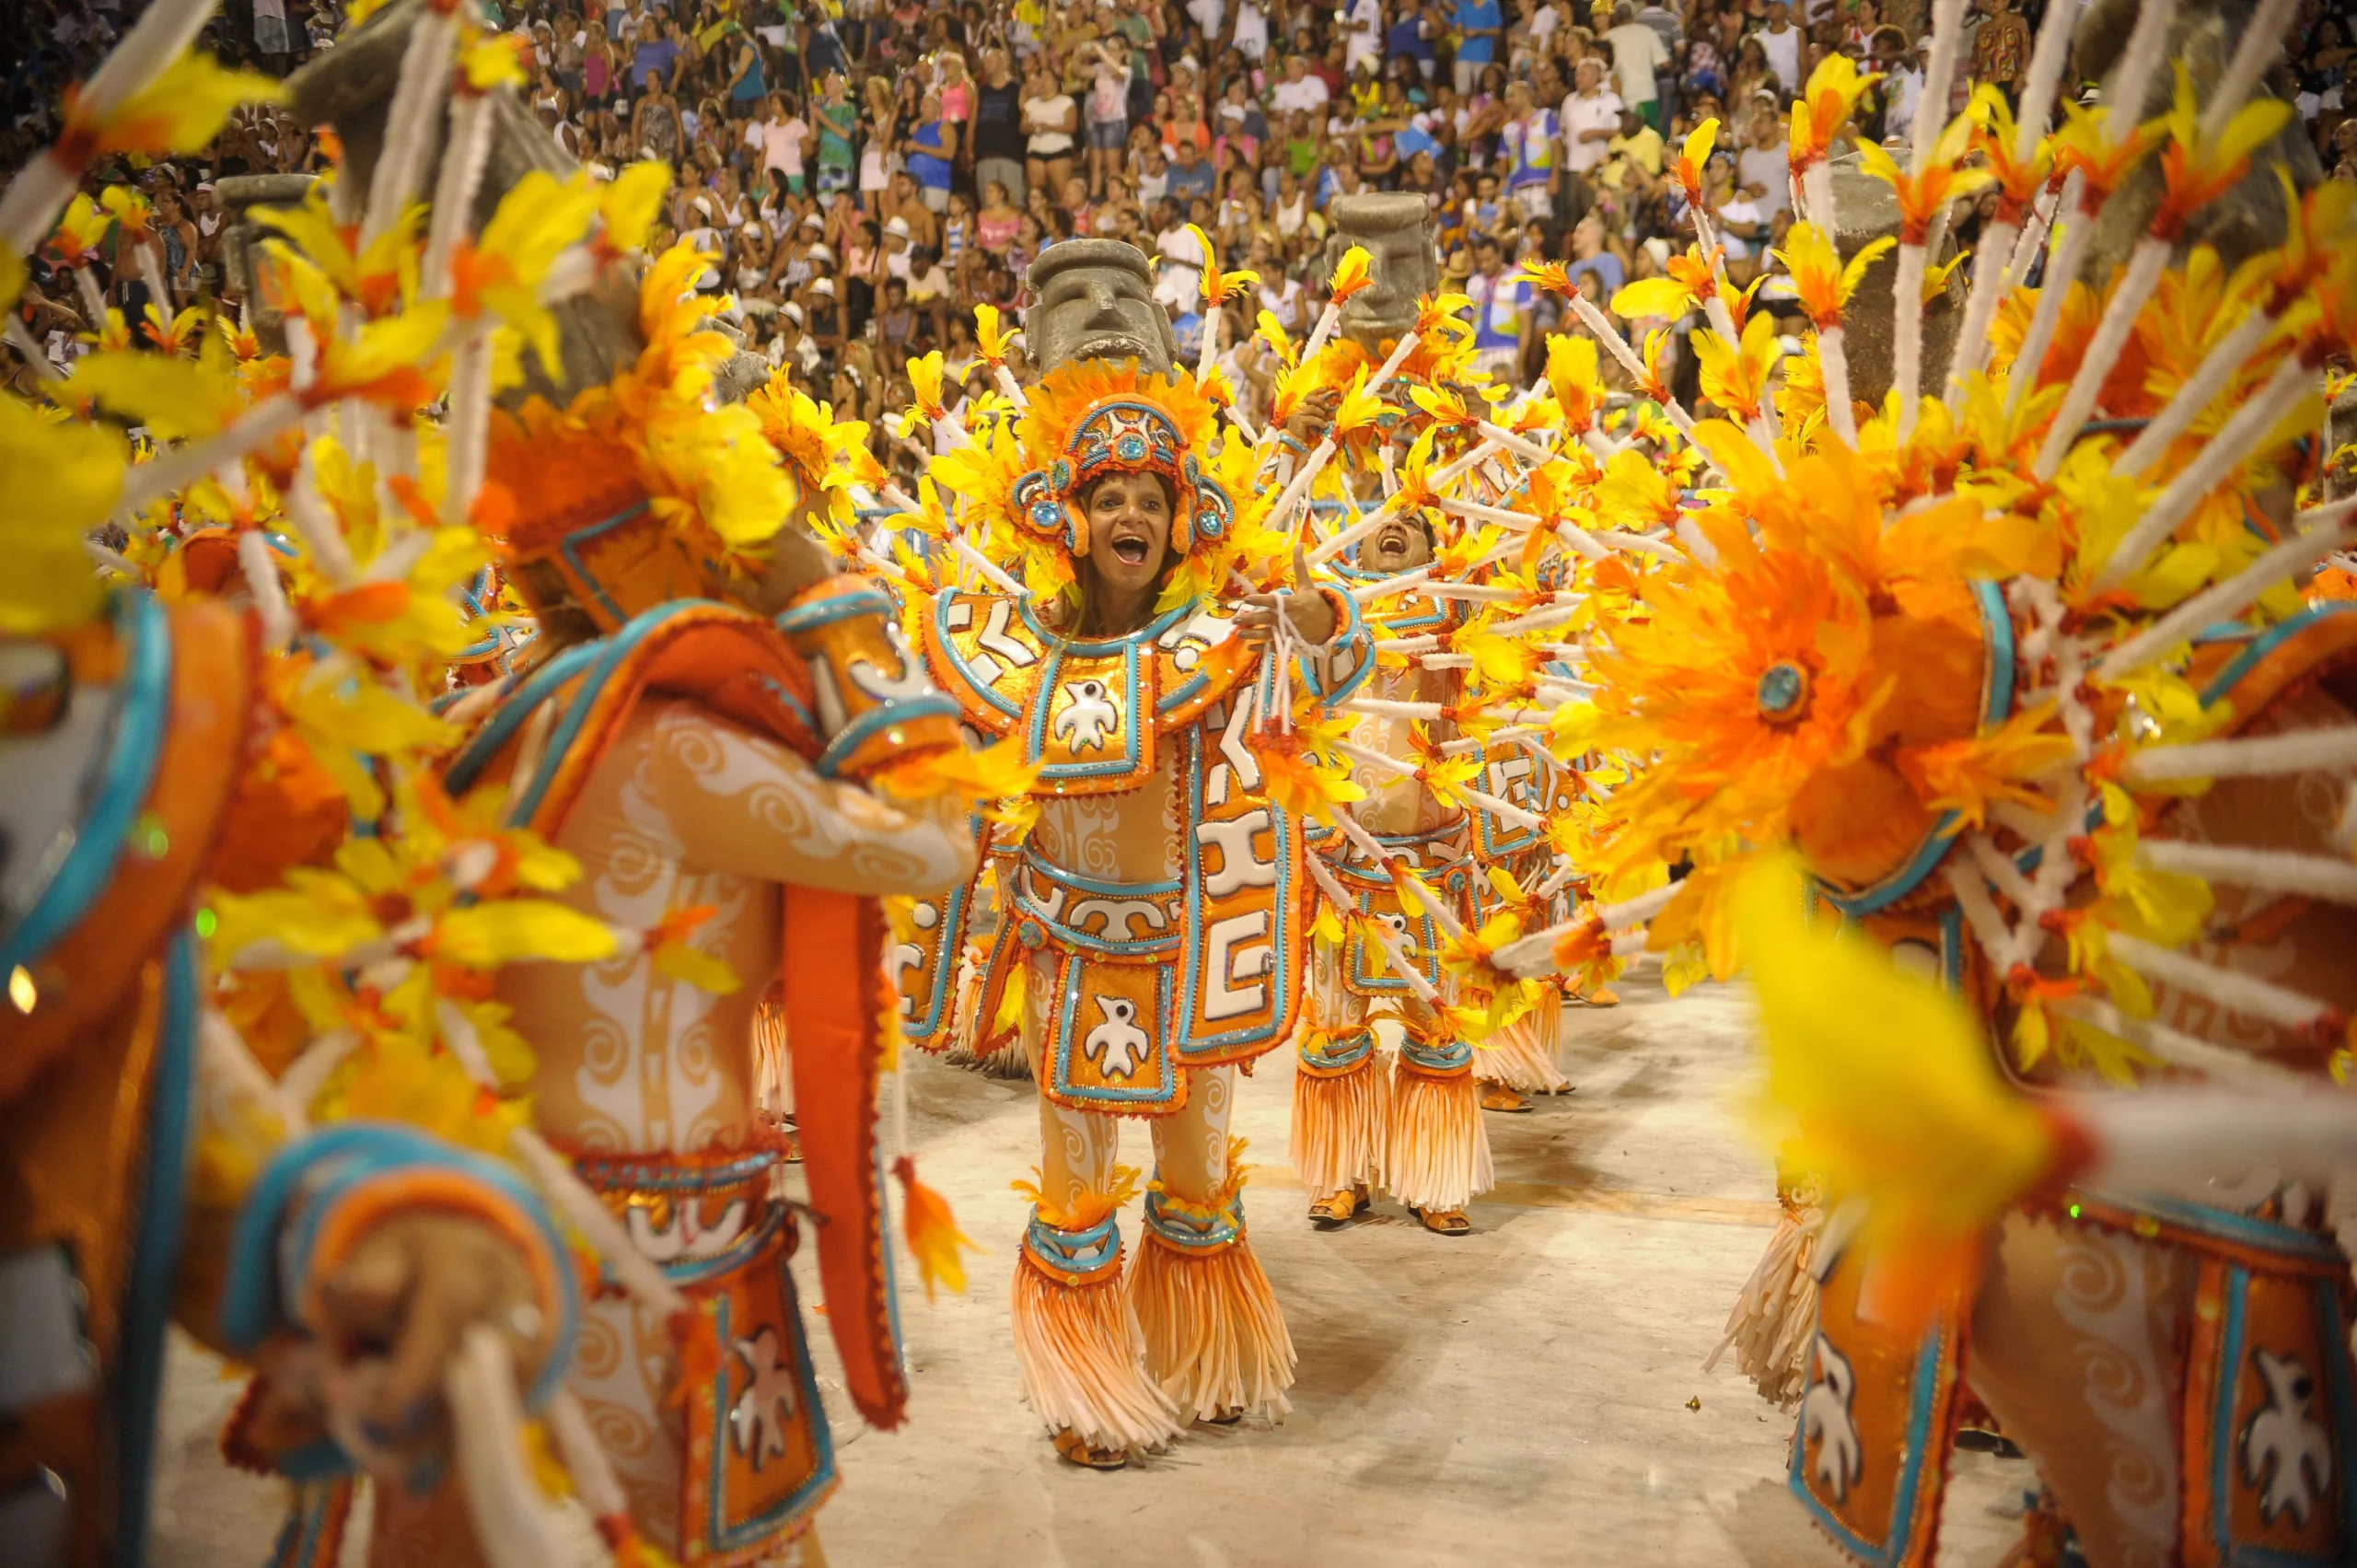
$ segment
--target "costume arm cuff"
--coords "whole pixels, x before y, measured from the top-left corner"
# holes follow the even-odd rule
[[[1317,650],[1296,656],[1298,678],[1329,706],[1345,700],[1363,685],[1374,668],[1372,640],[1356,601],[1347,593],[1321,584],[1314,589],[1325,597],[1336,616],[1336,628],[1326,644]]]
[[[814,765],[823,776],[858,779],[916,756],[962,745],[956,703],[936,690],[901,632],[894,600],[882,588],[862,576],[845,574],[811,586],[775,618],[776,626],[810,668],[819,733],[826,746]]]
[[[250,1356],[274,1334],[309,1335],[319,1328],[319,1287],[343,1263],[377,1222],[391,1214],[426,1211],[464,1215],[492,1227],[526,1261],[546,1321],[556,1325],[547,1355],[526,1400],[536,1411],[555,1389],[571,1360],[578,1317],[577,1290],[567,1249],[537,1194],[505,1167],[398,1123],[350,1121],[284,1144],[260,1177],[235,1223],[221,1321],[225,1341],[234,1352]]]

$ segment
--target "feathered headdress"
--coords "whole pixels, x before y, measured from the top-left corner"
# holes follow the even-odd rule
[[[750,574],[804,493],[764,436],[758,412],[742,405],[705,406],[714,370],[731,349],[727,339],[704,325],[711,308],[684,286],[705,259],[684,245],[657,260],[641,284],[639,324],[647,346],[608,384],[583,391],[562,412],[535,398],[515,416],[494,415],[489,444],[487,475],[514,497],[514,517],[500,523],[494,543],[517,588],[545,614],[558,590],[607,633],[655,604],[683,597],[708,597]]]
[[[1231,496],[1205,468],[1214,427],[1214,410],[1193,377],[1181,374],[1155,375],[1132,361],[1117,366],[1084,361],[1052,370],[1031,394],[1019,436],[1030,468],[1016,482],[1015,517],[1021,527],[1055,543],[1075,558],[1089,549],[1088,524],[1079,503],[1088,485],[1109,472],[1155,472],[1169,480],[1175,492],[1170,549],[1181,558],[1224,540],[1236,522]]]

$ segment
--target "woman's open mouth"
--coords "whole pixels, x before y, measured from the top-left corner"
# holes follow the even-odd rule
[[[1147,562],[1150,543],[1142,537],[1121,537],[1111,540],[1110,550],[1115,558],[1129,565],[1143,565]]]

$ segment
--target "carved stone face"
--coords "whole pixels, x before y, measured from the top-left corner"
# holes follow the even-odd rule
[[[1337,227],[1328,243],[1327,262],[1330,270],[1353,244],[1369,252],[1371,284],[1344,304],[1340,321],[1341,331],[1371,352],[1382,352],[1385,340],[1397,341],[1415,325],[1418,299],[1440,286],[1437,252],[1428,227],[1428,207],[1422,196],[1404,193],[1369,193],[1334,198],[1330,211]]]
[[[1153,296],[1151,276],[1144,252],[1125,242],[1095,238],[1066,240],[1051,247],[1029,267],[1028,279],[1034,300],[1026,326],[1027,343],[1044,371],[1078,360],[1138,360],[1142,369],[1167,375],[1177,360],[1177,341],[1166,310]]]

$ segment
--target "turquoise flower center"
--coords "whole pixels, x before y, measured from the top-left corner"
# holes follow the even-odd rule
[[[1781,662],[1765,670],[1757,683],[1756,694],[1759,710],[1762,715],[1772,720],[1793,716],[1803,703],[1807,691],[1806,675],[1801,667],[1790,662]]]

